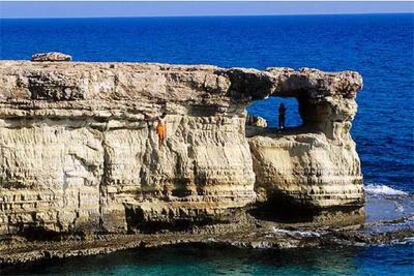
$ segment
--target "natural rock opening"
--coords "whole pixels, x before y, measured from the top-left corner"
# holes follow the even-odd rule
[[[246,107],[247,116],[246,123],[246,136],[251,136],[266,130],[260,129],[255,129],[254,127],[268,128],[266,131],[271,132],[287,133],[295,131],[302,126],[303,122],[299,112],[299,104],[297,99],[293,97],[286,98],[271,96],[261,100],[254,101]],[[282,130],[280,126],[280,114],[279,108],[282,103],[286,109],[285,114],[285,126]]]

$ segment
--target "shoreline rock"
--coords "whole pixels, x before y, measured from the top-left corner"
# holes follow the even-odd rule
[[[191,231],[186,231],[146,234],[109,234],[84,237],[72,236],[57,240],[34,240],[17,236],[10,236],[2,241],[0,248],[0,269],[43,261],[47,261],[73,257],[106,254],[128,249],[157,248],[168,246],[186,246],[201,245],[213,247],[222,246],[249,249],[280,249],[339,246],[364,246],[400,243],[413,238],[413,228],[407,228],[385,233],[370,233],[364,230],[374,223],[367,223],[339,228],[327,228],[320,225],[300,224],[293,225],[262,221],[254,221],[254,223],[233,224],[210,226],[196,228]],[[383,221],[382,224],[398,224],[400,221]]]

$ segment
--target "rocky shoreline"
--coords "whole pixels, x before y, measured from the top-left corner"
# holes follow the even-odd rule
[[[238,210],[234,215],[234,221],[226,224],[207,225],[179,231],[172,231],[164,230],[149,234],[140,233],[132,234],[103,234],[52,236],[35,239],[35,236],[13,236],[3,237],[0,243],[0,268],[11,269],[16,266],[29,265],[39,262],[46,262],[66,258],[104,254],[130,249],[138,250],[146,248],[158,248],[168,246],[196,246],[219,247],[231,247],[266,250],[297,248],[317,248],[345,246],[367,246],[400,244],[414,239],[414,194],[394,196],[369,195],[366,208],[369,212],[364,221],[346,226],[330,225],[325,222],[299,223],[285,223],[258,219],[250,215],[251,210]],[[399,213],[392,208],[397,205],[406,211]],[[389,213],[394,213],[391,218]]]
[[[128,234],[106,235],[60,237],[60,240],[33,240],[17,236],[12,236],[2,240],[0,247],[0,268],[5,268],[16,265],[29,264],[34,262],[55,260],[72,257],[106,254],[122,250],[131,249],[154,248],[179,245],[192,246],[200,245],[212,247],[233,247],[251,249],[279,249],[338,246],[362,246],[392,244],[397,242],[401,242],[414,236],[414,228],[403,228],[391,232],[375,233],[370,233],[364,230],[380,222],[354,225],[340,228],[318,227],[313,226],[285,224],[255,220],[254,224],[243,224],[219,225],[203,227],[189,231],[184,231],[148,234]],[[401,223],[400,219],[390,221],[383,221],[380,223],[389,225]]]

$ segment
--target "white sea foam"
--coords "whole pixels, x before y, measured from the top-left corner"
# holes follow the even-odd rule
[[[404,245],[408,244],[409,245],[414,244],[414,237],[408,237],[401,240],[392,240],[389,244],[385,243],[386,244],[381,244],[378,246],[386,246],[390,244],[393,245]]]
[[[380,185],[370,184],[365,186],[364,185],[364,189],[368,194],[383,195],[408,195],[408,193],[397,189],[395,189],[385,185]]]
[[[320,237],[321,235],[320,233],[313,231],[307,231],[291,230],[281,229],[273,227],[273,232],[279,234],[285,234],[290,236],[309,237]]]
[[[399,213],[403,213],[405,210],[404,206],[397,202],[394,202],[394,203],[396,207],[396,211],[401,212]]]
[[[403,240],[403,241],[410,244],[414,244],[414,237],[408,237]]]

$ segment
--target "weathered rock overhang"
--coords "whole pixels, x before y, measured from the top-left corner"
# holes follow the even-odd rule
[[[287,68],[269,68],[263,71],[253,69],[235,68],[228,69],[205,65],[184,65],[120,63],[47,62],[1,61],[0,69],[0,234],[17,233],[27,228],[38,227],[57,232],[92,231],[120,232],[142,228],[150,224],[162,225],[182,221],[193,223],[207,218],[211,221],[225,219],[226,211],[256,202],[257,194],[260,200],[270,200],[274,194],[285,195],[296,204],[327,208],[341,206],[361,207],[363,200],[359,159],[349,132],[356,109],[355,95],[362,86],[361,76],[355,72],[326,73],[318,70],[305,68],[298,71]],[[275,135],[271,131],[245,138],[245,107],[252,102],[269,96],[296,97],[300,105],[300,113],[307,129],[293,135]],[[151,120],[166,112],[167,140],[164,147],[160,147]],[[281,165],[290,163],[288,168]]]

